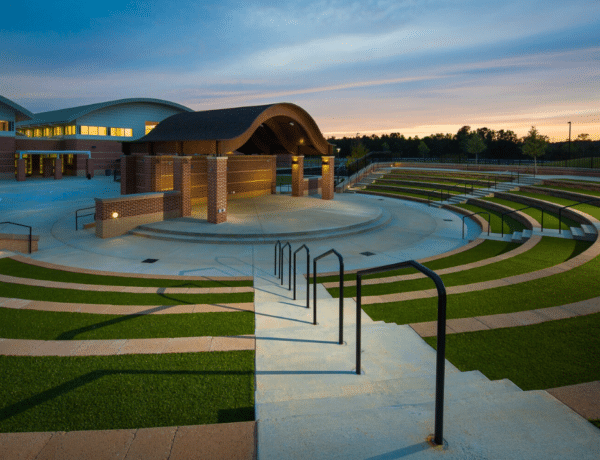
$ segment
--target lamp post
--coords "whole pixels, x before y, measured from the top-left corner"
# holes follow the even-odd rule
[[[569,145],[568,149],[569,161],[571,158],[571,121],[568,122],[569,126]]]

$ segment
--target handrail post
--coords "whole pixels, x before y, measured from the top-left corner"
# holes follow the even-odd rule
[[[332,249],[318,256],[313,259],[313,324],[316,325],[317,311],[317,285],[316,281],[317,277],[317,261],[326,256],[333,253],[338,257],[339,265],[340,286],[339,301],[339,344],[343,345],[343,316],[344,294],[343,289],[344,285],[343,283],[344,271],[343,256],[334,249]]]
[[[562,232],[562,219],[561,215],[562,213],[562,209],[564,209],[565,208],[560,208],[559,211],[559,234],[563,233]]]
[[[291,290],[291,245],[288,241],[280,250],[280,273],[281,285],[283,286],[284,279],[283,264],[283,253],[286,247],[288,247],[288,267],[289,283],[288,290]]]
[[[307,291],[307,308],[310,308],[309,304],[310,290],[310,253],[308,247],[304,244],[294,252],[294,293],[293,299],[296,300],[296,274],[297,270],[296,265],[296,261],[297,253],[304,248],[306,251],[307,258],[306,269],[306,277],[307,287],[306,285]]]
[[[275,242],[274,252],[275,250],[274,259],[274,276],[278,275],[277,274],[277,247],[279,246],[280,250],[281,248],[281,244],[280,240],[277,240],[276,244]]]
[[[32,252],[32,227],[29,227],[29,236],[28,249],[28,253],[31,254]]]

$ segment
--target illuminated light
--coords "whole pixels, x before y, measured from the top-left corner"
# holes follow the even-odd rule
[[[294,123],[292,122],[289,123],[290,126],[294,126]]]
[[[118,212],[113,212],[111,216],[115,219],[119,217],[119,216]]]
[[[302,138],[300,138],[299,141],[300,144],[304,144],[304,139]]]
[[[105,127],[98,127],[98,135],[105,136],[106,136],[107,132],[107,128]]]
[[[89,127],[87,126],[82,126],[84,125],[80,126],[80,134],[83,135],[88,135],[89,133]]]

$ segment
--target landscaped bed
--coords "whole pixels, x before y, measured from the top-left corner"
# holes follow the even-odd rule
[[[88,291],[69,289],[50,288],[0,282],[0,297],[71,303],[123,305],[169,305],[192,304],[235,303],[252,302],[254,297],[253,292],[241,293],[208,294],[144,294],[101,291]]]
[[[224,423],[254,420],[254,351],[233,351],[226,352],[150,355],[135,355],[84,357],[24,357],[0,356],[0,432],[20,432],[131,429],[136,428]]]
[[[534,325],[446,335],[446,358],[462,371],[478,370],[493,380],[508,378],[523,390],[546,389],[599,380],[600,376],[600,313],[584,316],[552,321]],[[432,347],[436,348],[436,337],[424,338]]]
[[[163,338],[209,336],[254,335],[254,312],[243,311],[182,314],[113,315],[46,311],[0,308],[0,337],[5,338],[45,340],[91,340],[114,339]]]
[[[530,250],[505,260],[487,265],[440,276],[447,287],[483,282],[531,272],[557,265],[578,255],[590,246],[591,242],[545,237]],[[413,280],[397,281],[389,283],[372,284],[362,286],[362,296],[373,296],[430,289],[434,288],[433,282],[427,277]],[[344,297],[356,297],[356,286],[346,286],[344,290]],[[339,297],[339,288],[329,288],[328,292],[334,297]]]
[[[462,318],[530,310],[564,305],[600,296],[600,258],[597,258],[563,273],[502,287],[459,294],[447,295],[447,318]],[[437,297],[406,301],[363,305],[363,310],[375,321],[393,322],[399,324],[418,322],[433,321],[437,319]]]
[[[253,280],[184,280],[141,278],[131,278],[123,276],[116,276],[96,275],[67,271],[57,270],[30,264],[8,258],[2,258],[0,261],[0,274],[24,278],[53,281],[86,284],[113,286],[161,287],[197,287],[201,288],[206,287],[223,287],[252,286]]]

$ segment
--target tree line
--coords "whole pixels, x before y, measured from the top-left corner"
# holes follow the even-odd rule
[[[358,134],[352,138],[344,137],[340,139],[331,136],[327,141],[339,148],[338,157],[360,158],[369,152],[388,152],[390,156],[402,158],[438,158],[443,161],[466,161],[466,159],[479,159],[510,160],[523,158],[524,147],[527,142],[542,141],[544,147],[534,158],[544,155],[544,160],[566,160],[570,158],[580,158],[600,155],[600,141],[592,141],[587,134],[579,134],[569,145],[568,141],[549,143],[547,137],[539,134],[533,127],[535,137],[531,140],[532,131],[520,139],[512,130],[502,130],[496,131],[485,127],[472,130],[470,126],[462,126],[455,135],[438,133],[421,138],[417,136],[407,138],[400,133],[392,133],[379,136],[374,134],[369,136]],[[531,150],[527,146],[526,152]]]

